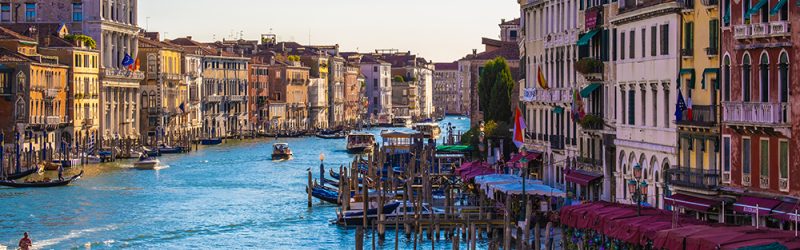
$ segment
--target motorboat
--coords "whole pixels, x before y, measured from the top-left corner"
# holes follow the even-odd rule
[[[328,139],[341,139],[346,138],[347,135],[345,131],[341,130],[324,130],[317,133],[316,134],[317,138]]]
[[[157,158],[148,156],[142,156],[138,161],[133,163],[135,169],[142,170],[154,170],[159,163],[160,162]]]
[[[350,153],[359,153],[370,152],[373,150],[375,143],[375,137],[373,134],[365,133],[352,133],[347,136],[347,151]]]
[[[410,128],[412,125],[412,117],[404,116],[406,117],[396,117],[392,119],[392,127],[403,127]]]
[[[421,133],[422,133],[424,138],[435,139],[436,139],[440,136],[441,132],[441,128],[439,127],[438,123],[434,123],[430,122],[428,123],[419,123],[414,125],[413,129]]]
[[[273,146],[272,159],[275,160],[283,159],[287,159],[291,158],[293,154],[290,148],[289,147],[288,143],[274,143]]]
[[[184,151],[185,150],[181,147],[176,147],[168,146],[163,144],[158,147],[158,152],[161,154],[174,154],[183,153]]]

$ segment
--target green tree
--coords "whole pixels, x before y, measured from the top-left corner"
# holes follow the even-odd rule
[[[480,73],[479,84],[478,88],[479,102],[480,107],[484,114],[484,120],[489,121],[500,121],[510,123],[512,114],[511,105],[511,95],[514,84],[510,69],[505,59],[499,57],[486,63]]]

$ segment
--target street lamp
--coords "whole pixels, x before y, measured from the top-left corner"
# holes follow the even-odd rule
[[[637,163],[633,168],[633,179],[628,182],[628,188],[630,191],[632,196],[631,197],[634,202],[636,202],[637,208],[637,216],[641,216],[641,204],[643,201],[644,196],[647,192],[648,185],[646,181],[642,177],[642,167]]]
[[[522,193],[524,196],[523,201],[522,208],[527,208],[528,199],[528,195],[526,193],[526,180],[529,173],[528,172],[528,160],[526,157],[526,155],[522,155],[522,158],[520,158],[520,162],[523,164],[522,185]],[[523,145],[520,149],[520,154],[522,154],[526,153],[526,149]]]
[[[325,157],[324,153],[321,152],[319,155],[320,165],[320,181],[322,181],[324,177],[324,164],[323,164]]]
[[[479,136],[479,148],[482,153],[485,151],[485,147],[483,143],[484,143],[485,139],[485,125],[484,121],[480,121],[479,126],[480,133]],[[488,158],[488,155],[487,156]]]

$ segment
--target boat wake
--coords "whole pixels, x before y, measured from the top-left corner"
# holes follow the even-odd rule
[[[161,164],[157,165],[154,169],[154,170],[158,170],[165,169],[171,167],[168,165],[162,165]]]
[[[104,231],[116,230],[118,228],[114,225],[107,225],[109,226],[102,227],[79,230],[72,230],[67,234],[63,236],[57,238],[41,240],[37,240],[33,246],[33,249],[47,249],[62,242],[81,237],[84,235]]]

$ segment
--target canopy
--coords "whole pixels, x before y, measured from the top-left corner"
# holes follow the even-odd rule
[[[768,0],[760,0],[760,1],[747,10],[746,15],[745,13],[746,18],[756,13],[763,7],[767,4]]]
[[[516,154],[506,163],[510,163],[514,164],[520,161],[524,158],[528,161],[532,161],[537,159],[541,157],[541,154],[537,152],[526,152],[524,153]]]
[[[719,68],[706,68],[703,72],[701,80],[701,87],[704,88],[705,88],[705,84],[706,74],[712,73],[718,75],[719,73]],[[719,88],[717,83],[717,86],[713,86],[716,88]]]
[[[599,29],[595,29],[586,33],[580,37],[577,43],[578,46],[583,46],[588,45],[589,41],[599,32]]]
[[[590,83],[590,84],[583,88],[580,92],[580,96],[583,98],[588,98],[591,94],[593,92],[603,85],[600,83]]]
[[[688,88],[694,88],[695,76],[695,70],[692,68],[684,68],[679,71],[678,84],[680,87],[680,82],[681,80],[683,75],[688,74],[690,75],[690,80]]]
[[[780,0],[770,11],[769,15],[774,15],[778,14],[783,7],[788,1],[789,0]]]
[[[587,186],[591,182],[599,179],[604,176],[597,174],[581,170],[569,169],[568,168],[565,179],[568,182],[572,182],[580,185]]]
[[[556,114],[562,114],[564,112],[564,108],[560,106],[557,106],[553,108],[553,112]]]
[[[737,213],[752,214],[757,214],[764,216],[769,215],[770,212],[782,202],[780,201],[771,199],[747,196],[742,196],[734,205],[734,209]]]
[[[775,208],[772,212],[771,217],[781,220],[786,221],[792,222],[796,222],[800,221],[799,217],[798,212],[800,212],[800,204],[796,203],[783,202]]]
[[[665,199],[665,203],[672,206],[683,207],[691,210],[705,212],[709,211],[711,208],[720,204],[720,202],[718,201],[678,193],[664,198]]]
[[[472,147],[467,145],[441,145],[436,147],[437,151],[442,152],[453,152],[464,153],[468,153],[472,151]]]
[[[505,174],[489,174],[491,175],[487,175],[479,176],[475,177],[475,183],[482,186],[485,185],[490,184],[507,183],[521,180],[521,177],[515,175]]]
[[[471,181],[477,176],[492,174],[496,172],[495,170],[491,168],[489,164],[484,162],[479,162],[471,162],[463,163],[457,170],[456,168],[456,173],[461,177],[463,181]]]
[[[528,183],[526,182],[524,194],[529,195],[537,195],[555,197],[566,197],[566,194],[562,191],[543,184]],[[522,183],[507,183],[495,186],[495,190],[508,194],[515,195],[523,194],[523,190]]]

